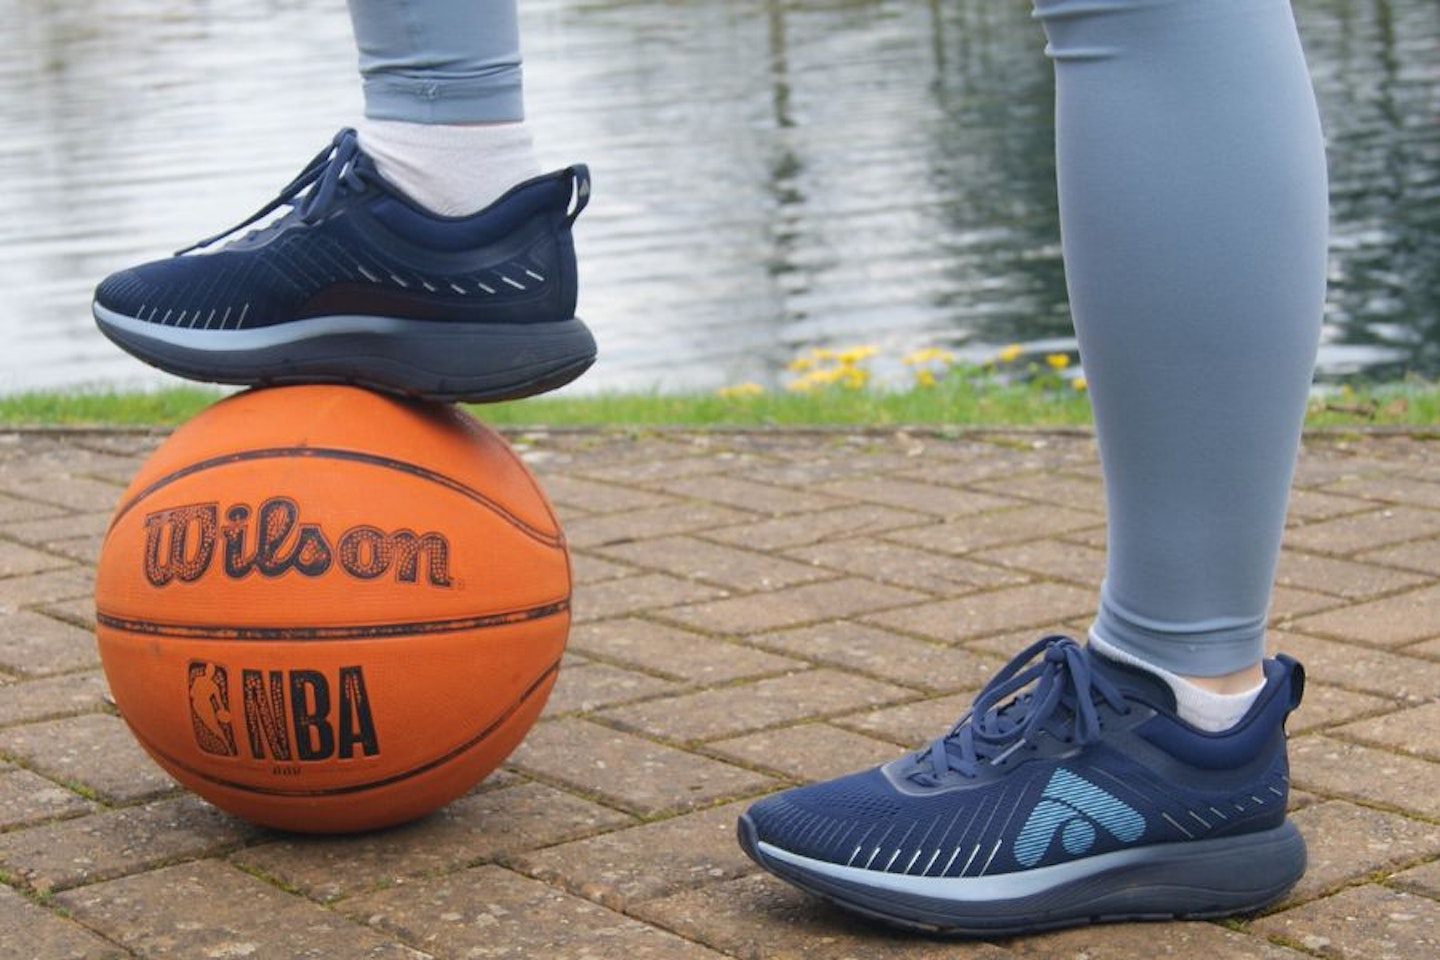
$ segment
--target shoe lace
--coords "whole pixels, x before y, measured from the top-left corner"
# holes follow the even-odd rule
[[[197,242],[177,252],[178,256],[207,247],[265,218],[283,206],[289,205],[303,223],[312,223],[320,219],[328,212],[336,198],[348,191],[364,189],[364,173],[356,162],[361,153],[356,132],[350,128],[344,128],[336,135],[273,200],[245,220],[221,232]]]
[[[1131,709],[1118,688],[1104,676],[1095,672],[1084,650],[1070,637],[1052,636],[1041,639],[1024,650],[992,678],[949,732],[913,756],[921,776],[940,781],[954,772],[971,779],[979,774],[982,764],[998,766],[1017,751],[1047,735],[1079,746],[1098,740],[1101,728],[1096,696],[1124,715]]]

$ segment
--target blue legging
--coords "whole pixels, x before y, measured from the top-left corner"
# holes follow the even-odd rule
[[[1058,169],[1064,253],[1071,303],[1094,407],[1109,504],[1108,566],[1094,631],[1112,644],[1173,672],[1204,677],[1242,670],[1258,660],[1321,321],[1326,267],[1327,191],[1322,138],[1315,103],[1288,0],[1033,0],[1056,65]],[[514,0],[351,0],[370,117],[426,122],[468,122],[519,119],[521,80]]]

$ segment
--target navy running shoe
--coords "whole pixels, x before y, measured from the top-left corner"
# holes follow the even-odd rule
[[[863,915],[919,930],[974,936],[1010,935],[1100,921],[1219,917],[1256,911],[1281,897],[1302,875],[1306,863],[1305,842],[1286,814],[1288,779],[1284,720],[1302,699],[1304,676],[1301,664],[1286,656],[1264,662],[1267,685],[1240,724],[1221,734],[1204,733],[1178,719],[1169,685],[1149,673],[1105,660],[1064,637],[1049,637],[1029,647],[990,682],[958,725],[927,748],[870,771],[786,791],[758,801],[739,819],[739,843],[761,866],[796,886]]]
[[[268,205],[244,223],[163,260],[120,271],[97,287],[92,311],[102,332],[122,348],[155,367],[193,380],[254,385],[306,382],[344,382],[437,400],[493,401],[534,395],[569,383],[594,363],[596,348],[591,332],[575,314],[577,279],[571,226],[589,199],[589,170],[582,164],[520,183],[483,211],[455,219],[429,213],[388,183],[346,128]],[[285,214],[212,252],[198,252],[289,205]]]

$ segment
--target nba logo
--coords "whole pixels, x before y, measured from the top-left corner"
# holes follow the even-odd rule
[[[225,666],[202,661],[190,661],[188,668],[188,690],[192,726],[198,746],[207,753],[223,756],[236,756],[237,748],[231,724],[228,673]]]

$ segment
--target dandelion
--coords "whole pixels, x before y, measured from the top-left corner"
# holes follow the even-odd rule
[[[930,347],[914,351],[901,359],[904,364],[914,366],[920,366],[930,363],[951,364],[955,359],[954,353],[935,347]]]
[[[1076,391],[1083,392],[1088,389],[1088,382],[1086,376],[1076,376],[1070,380],[1072,388]]]
[[[835,354],[833,358],[843,365],[849,366],[874,356],[878,353],[878,347],[871,345],[863,345],[845,349]]]
[[[739,398],[762,395],[765,391],[759,383],[748,381],[743,383],[721,387],[716,391],[717,395],[723,398]]]
[[[920,368],[915,372],[916,382],[919,387],[926,388],[936,387],[938,381],[934,371],[927,368]]]
[[[1018,344],[1010,344],[1001,350],[997,356],[997,360],[1002,363],[1012,363],[1022,355],[1024,349]]]
[[[803,373],[812,370],[815,366],[815,358],[809,355],[805,355],[793,359],[787,366],[787,370],[798,373]]]
[[[1053,353],[1046,356],[1046,362],[1051,369],[1058,371],[1063,370],[1069,366],[1070,362],[1070,358],[1068,354],[1060,353]]]

